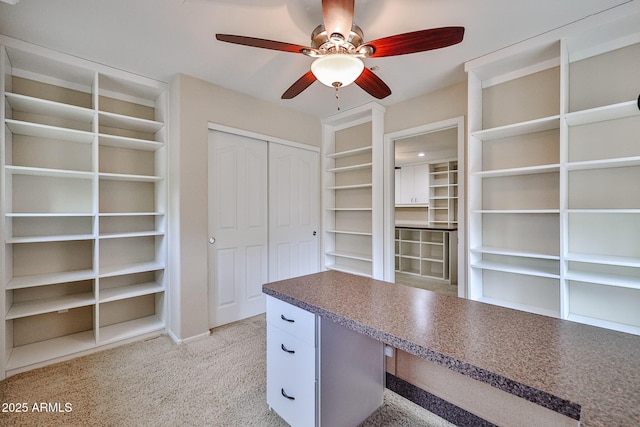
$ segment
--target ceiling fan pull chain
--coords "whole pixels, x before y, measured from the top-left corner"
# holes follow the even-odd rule
[[[335,85],[335,93],[337,109],[338,111],[340,110],[339,93],[339,85]]]

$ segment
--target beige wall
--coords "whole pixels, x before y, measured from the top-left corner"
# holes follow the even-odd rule
[[[207,253],[208,248],[207,169],[208,122],[212,122],[261,134],[315,146],[321,146],[321,128],[319,119],[179,73],[171,82],[169,176],[170,224],[169,283],[169,331],[178,341],[208,333],[209,322],[208,318]],[[385,122],[385,132],[392,132],[461,116],[466,116],[467,104],[467,83],[461,83],[404,102],[386,107]]]
[[[465,80],[464,82],[454,85],[396,104],[386,107],[385,120],[385,133],[389,133],[411,128],[444,120],[467,115],[467,84]]]
[[[207,333],[209,325],[208,314],[207,264],[208,232],[207,200],[208,196],[207,177],[208,123],[212,122],[290,141],[316,146],[321,145],[321,128],[319,119],[185,75],[179,74],[174,77],[171,83],[170,127],[171,131],[171,143],[169,159],[170,225],[169,259],[170,289],[170,317],[168,328],[174,339],[182,340]]]

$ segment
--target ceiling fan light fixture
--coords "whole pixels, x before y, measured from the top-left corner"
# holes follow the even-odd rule
[[[347,54],[339,53],[325,55],[319,58],[315,59],[311,66],[311,70],[316,78],[322,83],[330,87],[344,87],[354,82],[360,75],[364,68],[364,63],[358,58]]]

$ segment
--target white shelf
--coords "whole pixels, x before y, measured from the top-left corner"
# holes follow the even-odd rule
[[[95,341],[93,331],[87,331],[78,333],[12,348],[5,370],[9,371],[37,364],[89,350],[95,347]]]
[[[364,232],[348,230],[327,230],[328,233],[340,234],[353,235],[367,236],[371,236],[373,234],[370,232]]]
[[[99,328],[99,344],[102,345],[123,340],[150,333],[164,330],[164,323],[162,319],[155,315],[132,320]]]
[[[484,246],[473,248],[469,249],[473,253],[499,255],[517,257],[530,258],[552,260],[560,260],[560,256],[550,254],[526,251],[520,251],[508,249],[494,247]]]
[[[326,157],[334,159],[352,156],[355,155],[367,153],[372,151],[373,146],[365,146],[367,147],[356,148],[358,149],[349,150],[341,152],[327,154]]]
[[[560,115],[554,115],[554,116],[498,127],[472,132],[471,136],[481,141],[491,140],[523,135],[533,133],[546,131],[560,128]]]
[[[73,241],[88,240],[92,240],[96,237],[92,234],[71,234],[69,235],[36,236],[20,237],[9,237],[6,239],[6,243],[14,244],[25,243],[35,243],[54,242]]]
[[[14,303],[7,313],[6,320],[21,318],[47,313],[59,311],[63,311],[79,307],[93,305],[96,301],[92,292],[81,293],[50,299],[42,299],[38,300]]]
[[[614,322],[604,320],[580,315],[569,313],[566,320],[568,320],[593,326],[615,330],[631,334],[640,335],[640,327]]]
[[[587,161],[573,162],[567,163],[567,169],[571,170],[602,169],[607,168],[626,167],[635,166],[640,166],[640,156],[635,156],[633,157],[605,159]]]
[[[162,180],[162,177],[156,176],[137,175],[131,174],[126,174],[108,173],[100,172],[99,176],[101,180],[127,181],[136,182],[158,182]]]
[[[343,208],[339,207],[337,208],[326,208],[327,211],[331,211],[335,212],[346,211],[356,212],[361,211],[372,211],[372,209],[371,207],[365,208]]]
[[[13,93],[5,93],[6,98],[11,108],[17,111],[27,112],[44,115],[57,117],[91,124],[95,116],[95,110],[77,106],[47,100]]]
[[[6,119],[5,122],[10,131],[15,135],[21,135],[39,138],[62,140],[79,143],[85,143],[89,144],[93,142],[95,138],[95,134],[90,132],[47,125],[27,122],[10,119]]]
[[[6,165],[5,170],[9,173],[17,175],[41,176],[46,177],[67,178],[80,179],[92,179],[95,173],[83,171],[67,170],[60,169],[42,168],[18,166]]]
[[[481,171],[473,173],[472,175],[484,178],[488,178],[499,177],[523,175],[539,174],[559,172],[560,168],[560,164],[551,164],[549,165],[543,165],[515,168],[496,170]]]
[[[107,146],[149,151],[155,151],[165,146],[163,142],[153,141],[135,138],[125,137],[114,135],[104,134],[100,133],[99,136],[99,144],[102,146]]]
[[[583,254],[570,252],[564,257],[566,261],[571,261],[587,263],[617,266],[624,267],[640,267],[640,258],[634,257],[628,257],[612,256],[597,254]]]
[[[365,164],[360,164],[348,166],[334,168],[326,169],[326,172],[336,173],[353,171],[367,169],[372,167],[372,163],[363,163]]]
[[[488,261],[478,261],[480,262],[471,263],[471,267],[479,269],[498,271],[502,272],[533,276],[550,278],[555,279],[559,279],[560,275],[558,270],[549,268],[524,266]]]
[[[354,268],[352,268],[345,266],[333,264],[329,264],[331,265],[325,265],[325,268],[331,270],[343,272],[357,275],[367,277],[372,277],[371,273],[367,271],[361,270]]]
[[[162,212],[117,212],[115,213],[99,213],[98,216],[101,217],[119,217],[140,216],[162,216],[165,214]]]
[[[500,306],[506,308],[514,309],[547,316],[552,317],[559,317],[560,313],[556,310],[549,309],[541,307],[530,305],[521,304],[513,303],[503,300],[494,298],[486,297],[478,298],[477,301],[494,305]]]
[[[348,190],[357,189],[372,188],[372,184],[370,183],[365,183],[363,184],[346,185],[336,186],[330,186],[325,189],[329,190]]]
[[[114,239],[120,238],[143,237],[164,236],[165,232],[156,230],[152,230],[150,231],[129,232],[125,233],[105,233],[99,235],[99,239]]]
[[[525,209],[519,210],[497,209],[492,210],[475,210],[471,213],[488,214],[559,214],[561,210],[557,209]]]
[[[164,292],[164,289],[162,285],[155,282],[144,283],[136,284],[114,288],[104,289],[100,289],[99,294],[99,302],[104,303],[114,301],[146,295],[154,294]]]
[[[104,126],[141,132],[148,133],[155,133],[164,127],[164,123],[156,121],[144,119],[109,112],[99,111],[99,122],[101,126]]]
[[[101,268],[99,275],[101,278],[118,276],[131,274],[145,272],[164,270],[164,265],[160,263],[156,262],[148,262],[146,263],[138,263],[106,267]]]
[[[4,214],[6,217],[15,218],[56,218],[70,217],[68,218],[77,217],[85,217],[90,218],[96,215],[89,213],[75,212],[63,213],[40,213],[24,212],[20,213],[13,212]]]
[[[565,115],[565,119],[568,125],[572,126],[576,126],[610,120],[618,119],[640,115],[640,111],[637,100],[636,100],[580,111],[569,113]]]
[[[337,257],[357,260],[369,262],[372,262],[372,257],[369,255],[365,255],[356,253],[337,251],[328,251],[324,254],[331,256]]]
[[[635,277],[620,275],[595,273],[593,272],[585,272],[570,270],[565,275],[565,279],[567,280],[598,284],[600,285],[636,289],[640,290],[640,277]]]
[[[20,289],[55,284],[90,280],[95,278],[95,272],[90,269],[85,270],[71,271],[66,272],[53,273],[25,276],[15,277],[10,280],[7,285],[7,290]]]

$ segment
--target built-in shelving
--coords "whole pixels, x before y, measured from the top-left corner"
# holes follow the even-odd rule
[[[382,108],[373,104],[327,118],[323,124],[323,136],[325,149],[323,163],[324,212],[323,223],[324,234],[323,245],[323,264],[325,269],[337,270],[370,277],[381,278],[382,270],[381,247],[381,218],[382,200],[380,196],[382,185],[375,170],[377,163],[373,159],[377,155],[376,140],[382,136]]]
[[[640,334],[640,251],[635,237],[640,233],[640,150],[637,139],[640,129],[640,108],[637,82],[631,70],[640,59],[640,16],[630,15],[615,23],[615,33],[606,26],[569,37],[519,52],[516,57],[500,53],[466,64],[469,75],[469,294],[471,299],[632,333]]]
[[[428,216],[429,224],[436,226],[452,226],[457,224],[458,212],[458,161],[453,159],[429,164],[429,207]]]
[[[0,268],[1,300],[5,309],[0,327],[0,378],[138,336],[161,333],[164,329],[166,241],[166,84],[143,78],[2,37],[0,49],[0,76],[2,132],[0,136],[0,160],[2,210]]]
[[[457,248],[455,243],[457,239],[457,232],[453,230],[423,229],[414,228],[395,228],[395,271],[433,279],[441,280],[450,283],[455,283],[457,279]]]

